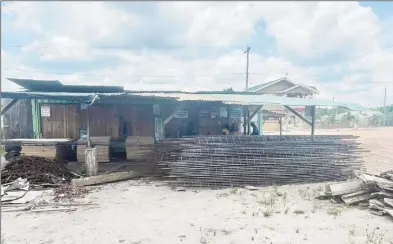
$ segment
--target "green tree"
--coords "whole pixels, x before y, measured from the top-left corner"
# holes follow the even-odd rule
[[[225,88],[223,91],[226,93],[234,93],[234,89],[231,87],[229,88]]]
[[[331,129],[332,125],[336,120],[336,116],[337,115],[333,114],[329,116],[328,119],[329,128]]]
[[[357,117],[352,114],[350,113],[352,112],[348,112],[343,116],[342,121],[349,122],[347,123],[351,124],[358,119],[357,118]]]
[[[381,123],[379,122],[383,120],[383,116],[382,116],[375,114],[374,114],[371,119],[373,125],[378,125]]]

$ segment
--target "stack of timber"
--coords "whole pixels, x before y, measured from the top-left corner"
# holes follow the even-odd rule
[[[328,198],[333,199],[334,202],[343,203],[349,205],[357,205],[364,208],[368,208],[371,213],[381,216],[385,215],[389,215],[393,217],[393,170],[381,173],[379,176],[359,171],[355,171],[356,179],[350,181],[332,184],[326,187],[325,193],[317,198]]]
[[[132,136],[128,136],[126,140],[126,147],[127,159],[133,161],[147,161],[151,160],[154,154],[154,138],[152,137]]]
[[[64,139],[20,139],[21,147],[21,154],[27,156],[38,156],[50,159],[55,159],[60,162],[68,160],[68,155],[70,155],[72,151],[73,140],[69,139]],[[17,140],[19,139],[14,139]]]
[[[159,165],[169,178],[173,179],[172,183],[178,186],[205,187],[222,187],[251,185],[256,186],[318,182],[336,180],[345,180],[353,176],[354,170],[360,170],[364,168],[361,155],[364,151],[356,141],[356,136],[315,136],[314,141],[310,141],[310,136],[205,136],[203,137],[181,138],[164,140],[159,146],[165,155]]]
[[[163,173],[160,169],[158,165],[165,155],[168,149],[166,144],[154,144],[154,137],[149,137],[129,136],[126,140],[126,148],[127,160],[130,161],[129,167],[134,171],[139,172],[145,175],[155,176],[158,177],[162,177]]]
[[[111,137],[109,136],[103,136],[99,137],[90,137],[91,145],[92,147],[97,148],[97,161],[102,163],[111,161],[110,160],[110,149]],[[88,146],[88,141],[85,139],[79,139],[77,142],[77,161],[81,163],[85,163],[85,151]]]

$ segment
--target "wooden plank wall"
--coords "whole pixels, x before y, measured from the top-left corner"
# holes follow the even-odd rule
[[[116,105],[94,105],[89,108],[89,118],[90,132],[90,136],[110,136],[114,140],[119,140],[119,127],[118,110]],[[86,110],[81,110],[81,128],[87,129]]]
[[[14,104],[3,116],[3,129],[5,139],[18,138],[33,138],[32,115],[31,100],[20,100]],[[1,104],[2,108],[9,104],[13,99],[1,99]]]
[[[128,122],[128,128],[129,136],[153,136],[154,132],[153,133],[154,128],[153,121],[153,106],[148,104],[144,104],[140,105],[118,105],[118,113],[124,120]],[[119,135],[120,133],[120,128],[119,129]]]
[[[89,120],[91,136],[109,136],[114,140],[120,140],[121,128],[119,124],[119,116],[122,116],[124,120],[128,122],[130,136],[153,136],[153,116],[152,105],[94,105],[89,108]],[[81,110],[79,104],[41,104],[44,105],[50,106],[51,112],[50,117],[41,117],[43,138],[61,138],[80,139],[80,129],[82,128],[87,129],[86,110]]]
[[[79,138],[80,131],[81,127],[80,114],[80,105],[76,104],[41,104],[40,106],[50,106],[50,117],[41,117],[41,121],[42,131],[43,138],[66,138],[75,139]]]

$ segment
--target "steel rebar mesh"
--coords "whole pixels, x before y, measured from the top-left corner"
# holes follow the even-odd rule
[[[167,140],[162,143],[167,150],[160,164],[162,170],[167,172],[169,178],[173,179],[173,184],[180,186],[203,187],[216,187],[252,185],[259,186],[277,184],[283,184],[306,183],[346,179],[352,176],[352,170],[363,169],[363,162],[360,153],[365,151],[356,141],[356,136],[315,136],[314,141],[310,141],[310,136],[210,136],[206,137],[181,138]]]

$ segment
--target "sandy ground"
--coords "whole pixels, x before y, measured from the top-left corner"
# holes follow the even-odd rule
[[[314,196],[323,188],[323,184],[271,187],[260,188],[256,191],[249,191],[245,189],[201,190],[178,192],[166,186],[159,185],[159,182],[142,183],[135,180],[102,186],[103,188],[90,193],[85,201],[99,202],[99,207],[80,207],[76,212],[34,213],[2,213],[2,233],[5,243],[63,243],[105,244],[112,243],[160,243],[240,243],[330,243],[393,243],[393,230],[393,218],[372,215],[368,211],[335,204],[327,200],[314,200]]]
[[[16,243],[42,244],[47,243],[72,243],[97,244],[122,243],[137,244],[152,243],[163,244],[186,243],[218,243],[222,244],[267,243],[311,243],[364,244],[379,243],[393,244],[393,238],[393,223],[393,218],[386,216],[382,217],[373,215],[366,210],[335,204],[327,200],[315,200],[314,198],[325,184],[315,184],[258,188],[257,192],[244,189],[204,190],[197,189],[178,192],[160,182],[144,182],[132,180],[113,184],[107,184],[89,194],[84,201],[98,203],[96,207],[81,207],[75,212],[32,213],[26,212],[2,213],[2,238],[5,244]],[[360,141],[373,151],[365,156],[369,171],[382,171],[393,167],[391,152],[393,145],[393,128],[381,128],[377,129],[367,129],[331,131],[318,131],[318,134],[349,134],[360,135]]]

